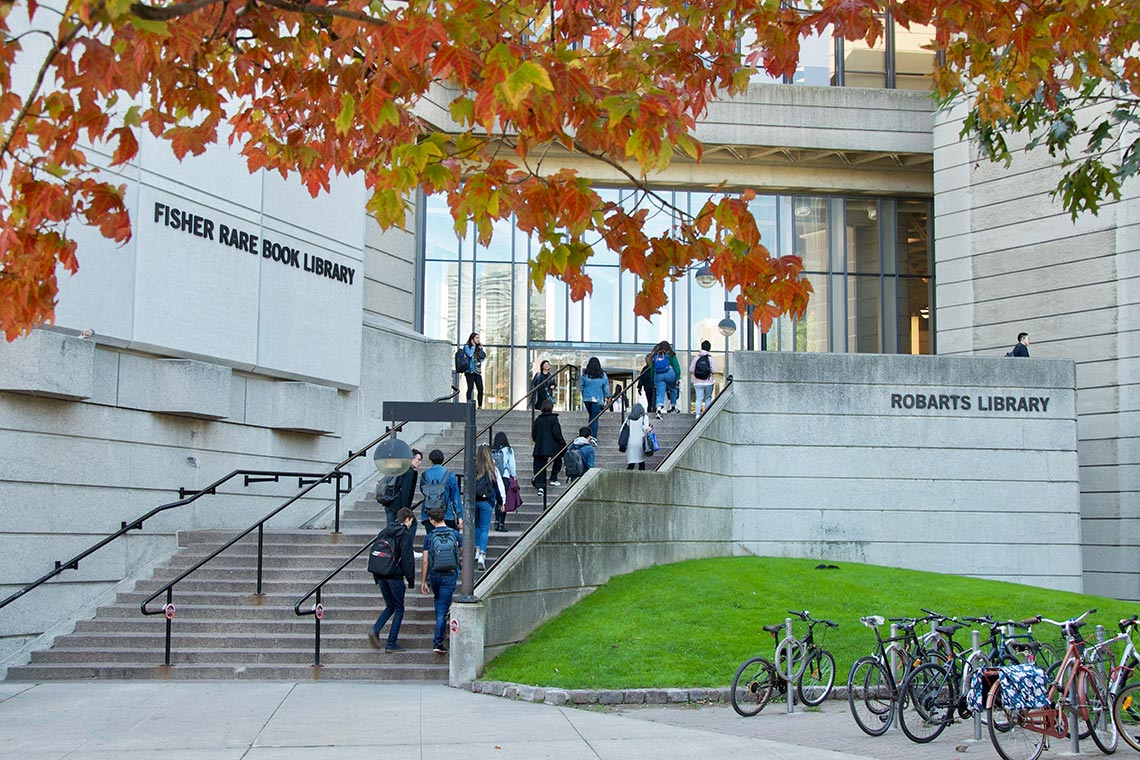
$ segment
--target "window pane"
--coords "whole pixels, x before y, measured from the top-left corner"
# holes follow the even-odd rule
[[[926,354],[934,353],[931,338],[931,321],[930,317],[929,282],[924,278],[907,277],[898,279],[898,307],[899,353]]]
[[[602,240],[593,245],[593,253],[589,260],[589,264],[594,266],[607,265],[617,266],[619,262],[617,254],[610,250]],[[615,189],[596,188],[596,191],[604,202],[611,202],[620,203],[620,192]]]
[[[512,254],[511,247],[514,226],[513,219],[496,220],[492,223],[493,237],[488,246],[476,245],[475,255],[478,261],[495,261],[510,262]]]
[[[844,80],[845,86],[856,87],[882,88],[886,86],[886,52],[885,35],[880,35],[872,48],[863,41],[843,40]]]
[[[527,264],[513,264],[514,293],[513,312],[514,316],[513,333],[513,344],[517,346],[524,345],[528,342],[528,322],[529,306],[528,295],[530,291],[528,283],[529,268]]]
[[[506,408],[510,401],[510,362],[511,352],[509,347],[498,345],[485,345],[486,359],[481,368],[484,387],[484,407],[489,408]],[[461,378],[461,388],[466,394],[466,381]]]
[[[619,313],[618,284],[618,267],[591,266],[586,269],[593,282],[593,293],[584,303],[585,323],[584,342],[619,342],[618,328],[620,320]]]
[[[900,275],[915,275],[930,276],[930,256],[929,203],[923,202],[900,201],[898,205],[898,271]]]
[[[810,275],[806,277],[812,285],[814,290],[811,296],[804,318],[799,321],[796,332],[796,351],[825,352],[829,350],[828,330],[829,326],[828,302],[829,298],[828,277],[824,275]]]
[[[444,197],[440,195],[424,197],[424,223],[425,259],[430,260],[436,259],[453,260],[458,259],[459,240],[454,230],[452,219]]]
[[[881,350],[880,339],[880,277],[871,275],[848,277],[848,323],[847,350],[851,352],[864,353],[876,353]]]
[[[547,277],[543,291],[539,292],[532,287],[530,294],[531,304],[531,316],[530,337],[531,341],[565,341],[567,333],[566,316],[567,290],[563,282]]]
[[[828,211],[826,199],[820,198],[797,197],[794,202],[795,232],[794,240],[795,254],[803,259],[805,271],[816,272],[827,272],[829,267],[827,224]]]
[[[798,64],[792,82],[796,84],[830,86],[831,57],[834,48],[831,28],[829,27],[822,33],[814,33],[802,39]]]
[[[896,88],[929,90],[933,89],[933,74],[935,66],[935,52],[921,47],[930,43],[934,37],[934,28],[929,26],[912,25],[909,30],[895,24],[895,50]]]
[[[511,266],[507,264],[476,264],[475,301],[475,329],[480,332],[484,344],[493,345],[506,345],[510,343],[511,313]]]
[[[875,201],[856,200],[846,202],[846,225],[847,269],[848,273],[876,273],[880,272],[879,255],[878,207]]]
[[[760,241],[769,251],[774,256],[780,256],[780,251],[777,230],[777,197],[769,195],[759,195],[749,203],[749,210],[752,214],[760,231],[761,237]]]
[[[430,338],[458,342],[457,319],[457,307],[458,267],[456,263],[427,261],[425,265],[425,275],[423,287],[424,301],[424,334]]]

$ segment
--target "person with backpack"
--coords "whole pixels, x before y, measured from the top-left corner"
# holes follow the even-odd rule
[[[638,470],[645,470],[644,437],[653,429],[641,404],[634,404],[631,410],[630,415],[626,423],[629,431],[625,450],[627,465],[627,470],[633,470],[636,464]]]
[[[458,531],[446,525],[443,510],[433,508],[428,514],[430,528],[424,540],[422,562],[422,584],[421,591],[425,594],[432,593],[434,601],[435,621],[433,637],[433,652],[440,655],[448,653],[445,644],[446,620],[457,585],[462,543],[462,536]]]
[[[700,346],[700,351],[693,359],[689,369],[695,394],[696,421],[698,420],[711,403],[714,387],[714,374],[716,370],[711,351],[711,341],[703,340]]]
[[[668,398],[669,405],[668,412],[676,412],[676,402],[679,396],[679,387],[680,369],[678,360],[668,341],[663,341],[655,347],[653,354],[653,369],[655,388],[657,418],[661,419],[661,414],[666,411],[664,403]]]
[[[517,493],[517,469],[515,455],[505,432],[500,431],[495,434],[492,445],[492,456],[496,467],[509,495],[513,488]],[[506,501],[496,509],[495,529],[499,532],[506,531],[505,523],[506,517]]]
[[[610,398],[610,389],[609,380],[597,357],[591,357],[579,379],[579,390],[588,415],[588,422],[592,436],[596,438],[599,426],[598,418]]]
[[[553,378],[550,371],[551,366],[549,360],[542,360],[537,371],[532,378],[530,386],[531,392],[529,402],[532,409],[539,409],[542,402],[547,399],[554,400],[557,388],[557,383]]]
[[[420,490],[423,496],[421,511],[422,523],[426,529],[430,530],[429,510],[437,508],[444,512],[446,524],[454,529],[462,530],[463,522],[463,512],[462,499],[456,475],[443,467],[444,455],[440,449],[433,449],[429,454],[429,460],[433,465],[419,477]]]
[[[644,409],[656,409],[656,393],[655,389],[656,385],[654,374],[653,361],[653,354],[651,353],[646,355],[643,366],[638,375],[636,383],[636,387],[645,397]]]
[[[484,387],[481,371],[482,365],[486,357],[486,353],[482,345],[480,335],[476,332],[472,332],[465,345],[459,349],[467,356],[467,365],[463,372],[467,383],[466,399],[469,403],[473,397],[473,391],[477,388],[477,406],[482,409],[484,398]],[[459,362],[459,357],[457,352],[457,370]]]
[[[479,570],[486,570],[486,552],[493,513],[505,503],[506,491],[493,459],[490,447],[483,443],[477,449],[475,467],[475,534],[476,554],[475,559]]]
[[[1008,357],[1020,357],[1029,358],[1029,353],[1028,347],[1030,342],[1028,333],[1020,332],[1017,337],[1017,342],[1010,352],[1005,355]]]
[[[398,523],[397,516],[400,509],[405,508],[411,509],[415,493],[419,465],[422,463],[423,456],[421,451],[412,448],[412,457],[408,470],[397,476],[382,476],[377,483],[376,494],[376,501],[383,506],[387,515],[387,524],[392,525]],[[413,537],[417,526],[413,523],[412,531]]]
[[[564,456],[564,467],[567,478],[571,480],[582,477],[585,473],[595,465],[596,449],[596,440],[591,437],[591,430],[589,426],[583,426],[578,431],[579,435],[571,442]]]
[[[397,642],[405,607],[405,581],[408,588],[415,588],[415,563],[413,537],[410,529],[415,521],[414,511],[402,507],[397,514],[397,522],[382,529],[373,543],[368,562],[368,569],[380,589],[386,605],[369,632],[368,641],[373,648],[381,648],[379,634],[390,618],[392,623],[384,649],[387,654],[404,650]]]
[[[540,415],[532,422],[533,460],[533,474],[532,483],[537,490],[539,496],[543,496],[548,480],[546,466],[550,463],[550,485],[561,486],[558,477],[562,464],[561,451],[566,445],[557,415],[553,411],[553,403],[549,398],[542,402]]]

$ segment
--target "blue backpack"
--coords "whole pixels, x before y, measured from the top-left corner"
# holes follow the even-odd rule
[[[654,367],[655,373],[663,374],[669,370],[671,366],[668,355],[663,352],[654,356]]]
[[[459,546],[455,531],[446,527],[440,527],[432,530],[428,537],[429,572],[454,572],[459,566]]]

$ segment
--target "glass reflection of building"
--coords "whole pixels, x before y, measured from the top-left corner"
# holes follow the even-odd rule
[[[707,290],[696,284],[691,271],[668,287],[669,304],[650,320],[632,313],[638,278],[620,270],[616,255],[599,245],[586,270],[593,280],[593,295],[579,303],[572,302],[565,284],[549,278],[542,293],[530,287],[527,273],[533,242],[506,221],[498,223],[490,246],[476,244],[473,231],[458,239],[445,202],[435,197],[424,199],[422,219],[423,273],[422,331],[429,337],[461,344],[474,329],[480,332],[489,356],[483,368],[488,407],[503,407],[524,394],[538,362],[547,358],[556,369],[566,363],[580,368],[590,356],[598,356],[615,382],[623,382],[641,367],[643,356],[661,339],[672,342],[684,369],[703,339],[711,341],[722,373],[728,353],[746,345],[746,328],[726,338],[717,329],[726,302],[736,298],[719,284]],[[884,353],[933,353],[932,335],[931,203],[927,200],[858,196],[759,195],[750,203],[765,244],[775,256],[791,252],[801,257],[815,292],[803,319],[778,318],[766,338],[767,350]],[[662,190],[678,208],[697,210],[709,195],[700,191]],[[646,225],[650,234],[669,228],[673,221],[667,212],[656,211]],[[601,190],[604,198],[632,206],[637,197],[629,190]],[[574,408],[578,403],[576,390],[563,383],[558,406]],[[688,377],[683,382],[682,400],[689,398]]]

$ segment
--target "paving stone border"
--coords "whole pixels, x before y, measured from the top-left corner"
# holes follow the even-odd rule
[[[728,703],[730,688],[647,688],[616,690],[601,690],[567,689],[531,686],[499,681],[475,681],[462,684],[461,688],[471,692],[530,702],[560,705],[676,704],[689,703],[705,704]],[[846,687],[836,686],[828,698],[846,700]],[[797,709],[803,710],[805,706],[797,704]]]

